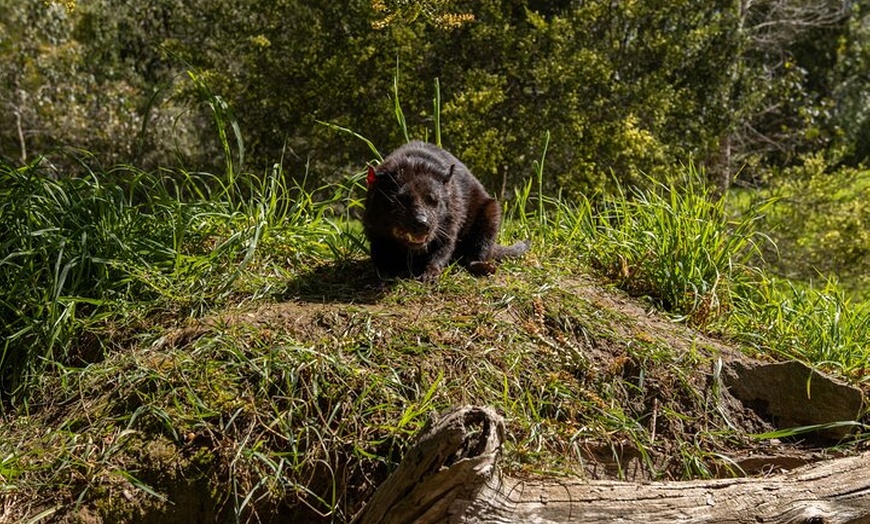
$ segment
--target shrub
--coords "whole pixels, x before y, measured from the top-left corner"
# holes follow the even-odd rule
[[[805,158],[802,165],[786,170],[772,180],[769,188],[759,196],[775,197],[776,202],[767,215],[765,224],[778,248],[776,252],[767,252],[771,270],[783,276],[805,282],[822,281],[835,278],[856,298],[870,299],[870,230],[867,226],[870,222],[870,171],[862,171],[846,167],[834,170],[829,169],[821,155],[812,155]]]

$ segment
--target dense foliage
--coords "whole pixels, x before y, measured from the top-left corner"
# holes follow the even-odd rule
[[[404,140],[394,123],[392,92],[394,77],[413,135],[433,133],[433,82],[441,80],[444,141],[496,191],[522,182],[547,130],[551,135],[549,186],[574,193],[611,187],[611,176],[630,184],[661,172],[665,164],[691,158],[708,166],[708,171],[726,185],[740,167],[754,178],[764,169],[798,164],[803,153],[832,151],[830,162],[866,159],[866,78],[868,45],[867,12],[859,4],[792,0],[675,2],[552,2],[540,7],[521,0],[382,2],[257,1],[127,2],[89,0],[74,7],[2,0],[0,6],[2,119],[0,149],[5,157],[24,160],[63,144],[86,148],[107,163],[134,161],[140,168],[180,162],[189,167],[214,167],[221,149],[209,124],[216,94],[238,123],[251,169],[259,171],[282,158],[294,174],[311,161],[315,177],[330,178],[370,157],[366,147],[316,123],[321,120],[349,127],[386,149]],[[184,72],[196,71],[196,82]]]
[[[753,192],[753,199],[770,198],[776,202],[766,215],[764,226],[774,241],[766,244],[766,259],[776,262],[777,271],[784,277],[823,284],[829,279],[834,279],[856,299],[870,300],[870,182],[870,172],[846,168],[831,172],[825,169],[825,160],[818,155],[808,156],[801,165],[793,167],[771,180],[769,186],[763,190]]]

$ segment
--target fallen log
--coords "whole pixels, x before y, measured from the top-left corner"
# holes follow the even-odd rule
[[[870,524],[870,453],[826,461],[770,477],[725,479],[677,482],[637,483],[564,479],[523,480],[506,477],[498,470],[497,457],[503,438],[503,420],[490,408],[464,407],[448,413],[425,430],[415,445],[354,521],[358,524],[426,524],[445,523],[489,524],[642,522],[649,524],[683,522],[810,524]]]

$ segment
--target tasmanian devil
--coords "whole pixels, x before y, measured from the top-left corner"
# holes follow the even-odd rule
[[[376,168],[369,167],[367,179],[368,188],[363,223],[374,264],[382,278],[411,276],[425,280],[437,277],[450,262],[457,261],[475,275],[492,274],[495,270],[494,261],[507,257],[519,257],[529,249],[530,243],[526,241],[507,246],[495,244],[501,218],[500,207],[497,201],[489,196],[483,186],[457,158],[439,147],[423,142],[411,142],[394,151]]]

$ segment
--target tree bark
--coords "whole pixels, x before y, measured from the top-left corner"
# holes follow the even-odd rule
[[[795,523],[820,524],[835,523],[870,524],[870,453],[827,461],[766,478],[747,478],[638,484],[612,481],[587,481],[572,479],[520,480],[501,475],[496,463],[503,436],[503,421],[492,409],[477,407],[463,407],[448,413],[426,430],[390,478],[384,483],[354,522],[358,524],[463,523],[471,524],[641,522],[648,524],[681,522],[750,523]]]

